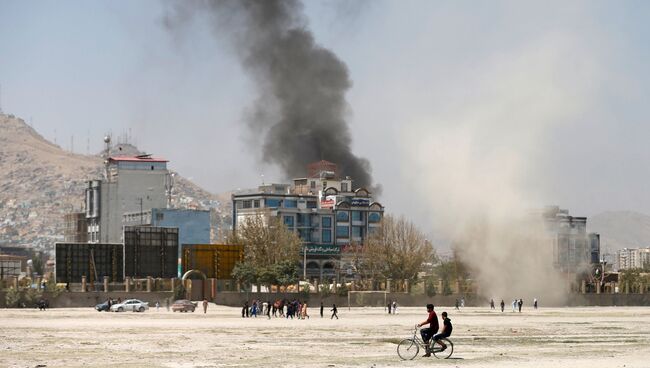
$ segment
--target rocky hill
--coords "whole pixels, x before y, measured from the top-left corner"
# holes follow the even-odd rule
[[[596,232],[601,234],[601,249],[609,253],[614,254],[619,250],[626,247],[631,248],[650,247],[650,216],[640,213],[628,211],[607,211],[588,218],[588,230],[591,232]]]
[[[52,249],[54,242],[63,240],[63,214],[83,209],[85,181],[102,177],[103,158],[99,155],[84,155],[68,152],[45,139],[21,119],[10,115],[0,114],[0,168],[2,175],[0,182],[0,246],[24,246],[48,251]],[[213,213],[213,224],[218,226],[229,221],[228,203],[221,203],[218,197],[204,190],[176,173],[172,204],[176,207],[183,207],[201,209],[211,209]],[[123,145],[114,148],[113,154],[138,152],[136,147]]]

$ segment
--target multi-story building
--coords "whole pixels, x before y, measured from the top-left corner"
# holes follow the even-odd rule
[[[623,270],[637,268],[642,268],[650,266],[650,248],[623,248],[617,252],[617,266],[619,270]]]
[[[106,162],[106,171],[104,180],[94,180],[88,182],[85,203],[89,242],[114,243],[122,242],[123,233],[122,222],[124,213],[149,210],[153,208],[163,208],[167,206],[167,190],[170,178],[167,168],[167,160],[151,157],[151,155],[142,155],[134,157],[109,157]]]
[[[271,184],[263,185],[254,190],[242,191],[233,195],[233,230],[250,216],[279,217],[285,226],[299,235],[303,244],[303,259],[307,262],[303,265],[307,278],[332,279],[340,275],[339,271],[343,270],[349,276],[352,265],[347,264],[345,254],[353,245],[362,245],[372,231],[378,227],[385,209],[380,203],[374,202],[369,191],[364,188],[353,189],[353,179],[349,177],[341,177],[335,164],[325,161],[309,164],[307,177],[294,179],[293,184]]]
[[[562,272],[571,273],[578,273],[585,270],[592,264],[599,262],[600,254],[600,235],[593,233],[587,234],[586,230],[587,218],[570,216],[569,211],[565,209],[561,209],[557,206],[551,206],[543,209],[542,214],[546,231],[553,248],[553,260],[555,268]]]

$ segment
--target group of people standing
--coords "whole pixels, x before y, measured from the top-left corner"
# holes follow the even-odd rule
[[[512,302],[512,312],[516,312],[517,310],[520,314],[522,309],[523,303],[523,299],[519,298],[519,299],[515,298]],[[500,304],[501,312],[504,312],[505,307],[505,303],[503,299],[502,299]],[[533,305],[534,309],[538,309],[538,302],[537,298],[534,298]],[[492,298],[490,301],[490,307],[491,309],[495,309],[494,301]]]
[[[243,303],[241,314],[243,318],[256,317],[259,315],[265,316],[269,319],[272,317],[281,317],[294,319],[294,317],[298,319],[309,319],[310,317],[308,313],[308,305],[306,301],[301,301],[297,299],[290,301],[286,299],[279,299],[274,302],[268,301],[263,302],[258,300],[254,300],[249,304],[247,300]],[[331,319],[335,318],[338,319],[336,304],[333,304],[331,311],[332,313]],[[324,305],[321,301],[320,308],[320,316],[323,317],[324,311]]]

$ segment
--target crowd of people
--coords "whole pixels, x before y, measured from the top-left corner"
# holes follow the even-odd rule
[[[517,299],[516,297],[512,302],[512,312],[516,312],[517,310],[520,314],[521,313],[524,302],[522,298]],[[502,299],[500,303],[501,312],[504,312],[505,307],[505,303],[503,299]],[[537,298],[534,298],[533,303],[533,307],[534,309],[538,309],[538,302]],[[490,299],[490,307],[491,309],[495,309],[495,304],[493,299]]]
[[[286,299],[279,299],[272,302],[269,300],[265,301],[257,300],[253,300],[250,304],[247,300],[243,303],[241,313],[242,318],[256,318],[259,316],[264,316],[268,319],[274,318],[309,319],[310,317],[308,311],[308,305],[306,301],[301,301],[297,299],[290,300]],[[335,303],[330,310],[332,313],[330,319],[338,318],[338,310]],[[325,308],[322,301],[320,304],[320,317],[323,318]]]

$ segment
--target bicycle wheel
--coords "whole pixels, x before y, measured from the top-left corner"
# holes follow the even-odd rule
[[[397,352],[399,356],[402,360],[412,360],[418,355],[419,349],[419,344],[415,340],[411,339],[404,339],[398,344],[397,348]]]
[[[442,359],[447,359],[452,355],[453,351],[453,344],[448,338],[445,338],[441,339],[446,346],[447,346],[445,350],[442,350],[442,348],[439,344],[435,343],[434,344],[432,350],[433,355],[437,358]]]

